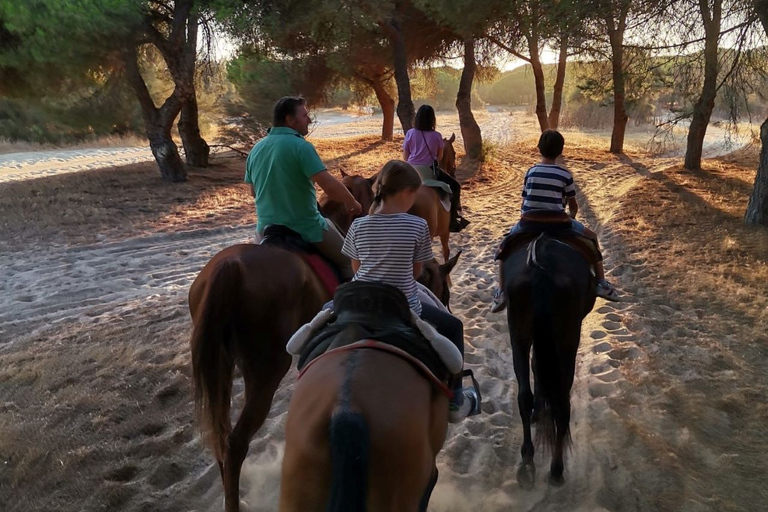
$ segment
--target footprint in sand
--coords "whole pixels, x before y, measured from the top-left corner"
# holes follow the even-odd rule
[[[599,330],[595,330],[590,333],[590,337],[593,339],[597,340],[605,338],[607,335],[607,333],[603,331]]]
[[[605,321],[601,324],[603,328],[607,329],[609,331],[615,331],[621,328],[623,326],[618,322],[612,321],[608,320],[610,321]]]
[[[642,354],[640,350],[636,347],[621,347],[610,351],[608,355],[612,358],[618,360],[635,359],[640,358]]]
[[[605,315],[605,319],[610,321],[617,322],[621,322],[623,319],[623,317],[615,313],[609,313]]]
[[[613,347],[610,342],[605,341],[607,342],[602,342],[594,346],[592,350],[594,353],[599,354],[607,352],[613,349]]]
[[[114,482],[125,483],[131,481],[138,474],[139,470],[136,466],[129,464],[116,469],[111,471],[105,476],[105,480]]]
[[[622,372],[618,369],[613,369],[607,372],[595,375],[596,378],[604,382],[614,382],[622,378]]]
[[[588,388],[589,392],[592,397],[607,397],[613,394],[616,390],[616,386],[611,383],[598,381],[594,381],[589,383]]]
[[[617,361],[609,359],[601,363],[599,363],[590,368],[590,373],[597,375],[597,374],[601,374],[609,372],[613,370],[621,364]]]
[[[160,465],[153,473],[148,480],[151,485],[156,488],[161,489],[167,488],[187,477],[188,471],[179,464],[175,462],[168,462]]]
[[[605,304],[607,305],[602,306],[596,310],[597,313],[604,314],[610,313],[616,310],[613,306],[609,305]]]

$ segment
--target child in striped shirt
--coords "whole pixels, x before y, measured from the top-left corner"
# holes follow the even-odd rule
[[[395,286],[405,294],[411,309],[424,320],[435,326],[436,330],[455,344],[464,357],[463,325],[460,319],[430,304],[423,304],[419,301],[416,279],[422,272],[423,263],[433,258],[429,230],[425,220],[407,213],[413,204],[422,180],[417,172],[409,163],[393,160],[387,163],[380,172],[373,187],[374,199],[369,215],[355,220],[349,229],[341,252],[350,258],[355,273],[353,280],[381,282]],[[461,376],[457,375],[452,378],[454,397],[450,404],[449,420],[456,423],[473,412],[477,412],[478,397],[473,388],[463,388]]]
[[[573,178],[570,172],[556,163],[556,159],[561,155],[564,147],[564,137],[556,130],[546,130],[541,135],[538,145],[542,158],[540,162],[529,169],[525,175],[522,194],[523,199],[521,209],[522,213],[545,210],[564,212],[567,204],[573,230],[597,241],[597,235],[575,219],[578,209]],[[614,301],[619,297],[617,291],[605,278],[603,263],[599,261],[595,266],[595,273],[597,280],[596,295]],[[500,312],[508,305],[503,290],[499,287],[494,295],[494,300],[491,308],[491,312]],[[518,234],[521,230],[519,223],[511,229],[509,234]],[[501,261],[498,269],[501,276]]]

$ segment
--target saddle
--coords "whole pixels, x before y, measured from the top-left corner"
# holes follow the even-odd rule
[[[572,229],[571,217],[564,212],[550,211],[533,211],[522,214],[519,225],[521,232],[505,236],[495,254],[494,260],[503,260],[515,250],[528,244],[543,234],[550,238],[563,242],[581,254],[589,264],[593,266],[603,260],[596,240],[577,232]]]
[[[332,295],[342,281],[339,269],[310,243],[306,242],[298,233],[284,225],[269,225],[265,227],[260,245],[269,245],[282,248],[298,255],[307,263],[320,280],[327,291]]]
[[[324,353],[357,344],[362,340],[374,340],[394,350],[389,350],[414,363],[421,370],[425,370],[440,382],[445,382],[451,374],[461,368],[461,355],[450,342],[442,338],[456,353],[448,355],[447,360],[458,354],[458,362],[454,358],[451,366],[458,364],[458,368],[449,369],[446,362],[446,354],[439,354],[440,346],[430,340],[414,322],[413,315],[404,294],[395,287],[381,283],[356,281],[340,285],[334,296],[334,314],[324,309],[306,331],[313,333],[308,341],[297,344],[293,341],[299,333],[289,342],[288,349],[292,353],[292,343],[300,349],[298,368],[301,372]],[[375,344],[366,343],[363,348],[378,348]]]

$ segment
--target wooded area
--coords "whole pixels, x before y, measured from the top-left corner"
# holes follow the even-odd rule
[[[313,105],[375,101],[383,116],[381,139],[392,140],[396,118],[404,132],[412,125],[415,95],[431,100],[437,108],[456,107],[467,159],[484,160],[483,138],[472,111],[484,103],[531,104],[541,130],[569,123],[598,123],[602,111],[611,110],[611,153],[622,153],[628,122],[688,126],[685,168],[700,170],[704,138],[713,116],[736,124],[756,116],[766,120],[760,129],[761,157],[745,218],[747,223],[768,225],[768,111],[765,107],[768,21],[768,0],[551,0],[471,2],[467,0],[304,0],[287,3],[279,0],[83,0],[75,4],[49,0],[0,0],[0,138],[60,142],[114,133],[139,132],[146,136],[164,180],[185,181],[188,166],[207,167],[210,147],[201,134],[201,117],[213,114],[220,124],[238,118],[237,128],[266,126],[272,101],[285,94],[303,93]],[[215,59],[214,37],[219,35],[234,43],[234,56],[226,64]],[[499,71],[500,61],[515,58],[526,63],[525,71]],[[558,57],[556,64],[543,64],[545,49]],[[183,160],[173,136],[174,124],[183,147]]]

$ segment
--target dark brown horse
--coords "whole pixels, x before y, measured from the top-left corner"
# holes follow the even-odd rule
[[[507,315],[515,373],[518,383],[518,405],[523,424],[524,438],[521,450],[523,460],[518,472],[518,481],[523,485],[533,485],[535,470],[533,463],[534,447],[531,436],[531,422],[537,422],[537,439],[541,439],[552,451],[549,482],[561,485],[564,481],[564,449],[570,441],[570,393],[574,378],[575,364],[583,318],[591,311],[595,301],[595,282],[590,265],[580,252],[560,241],[549,238],[542,238],[510,253],[503,263],[504,286],[508,299]],[[531,347],[533,351],[534,392],[531,391],[530,373]]]
[[[288,339],[302,325],[310,321],[330,296],[308,264],[298,255],[275,246],[244,244],[225,248],[209,261],[192,284],[189,294],[189,305],[194,327],[191,340],[192,364],[197,413],[207,444],[211,448],[220,468],[224,489],[226,511],[233,512],[239,510],[239,482],[241,467],[247,453],[250,440],[263,423],[270,409],[274,394],[292,362],[285,348]],[[433,261],[425,266],[425,272],[430,278],[428,288],[439,297],[448,298],[448,275],[459,255],[442,266]],[[245,385],[245,403],[233,429],[230,422],[231,389],[235,364],[240,369]]]
[[[437,479],[435,460],[446,439],[448,399],[409,362],[392,353],[365,348],[356,350],[330,353],[310,366],[297,383],[288,410],[281,481],[280,512],[379,512],[426,511],[429,497]]]

